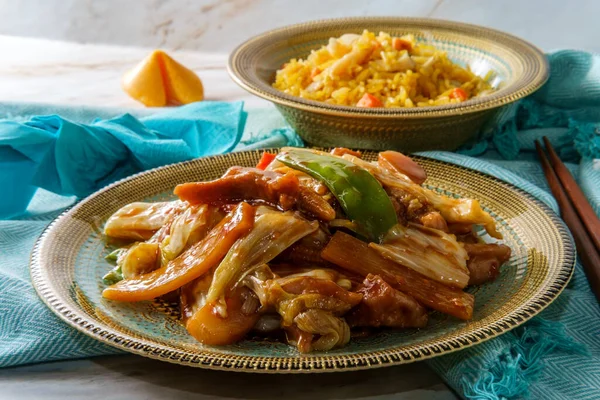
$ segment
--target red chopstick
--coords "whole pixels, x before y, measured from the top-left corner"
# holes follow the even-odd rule
[[[567,168],[560,159],[546,136],[543,139],[553,168],[560,181],[588,232],[598,252],[600,252],[600,221],[578,185]]]
[[[570,198],[562,183],[543,150],[539,142],[536,140],[535,145],[543,170],[551,190],[559,206],[562,218],[569,228],[574,238],[581,261],[592,290],[600,303],[600,252],[596,247],[591,237],[573,206],[582,200],[574,196]],[[546,138],[544,138],[547,146],[552,154],[556,155]],[[579,192],[584,199],[586,198],[578,187]],[[574,181],[567,169],[570,179]],[[560,162],[560,163],[566,171],[566,167]],[[593,217],[597,219],[595,212]]]

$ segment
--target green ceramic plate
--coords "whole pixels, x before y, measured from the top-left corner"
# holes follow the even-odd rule
[[[156,302],[120,303],[103,299],[101,293],[104,287],[101,277],[112,267],[103,259],[110,250],[102,235],[103,224],[110,215],[124,205],[134,201],[155,201],[173,198],[172,189],[179,183],[217,178],[231,165],[254,166],[260,157],[260,150],[206,158],[163,167],[136,175],[111,185],[82,201],[52,222],[39,239],[32,254],[31,265],[32,280],[41,298],[65,322],[84,333],[105,343],[136,354],[180,364],[214,369],[279,373],[319,372],[363,369],[417,361],[468,347],[501,334],[521,324],[545,308],[563,289],[571,276],[575,260],[572,241],[563,223],[548,207],[514,186],[478,172],[443,162],[421,157],[414,157],[429,173],[428,185],[449,195],[477,198],[497,221],[498,229],[505,237],[504,242],[512,248],[513,256],[495,282],[472,289],[476,299],[474,318],[467,323],[434,312],[426,329],[389,330],[364,338],[354,339],[344,348],[330,352],[301,355],[293,348],[282,343],[248,339],[231,346],[211,347],[202,345],[189,336],[179,321],[177,309],[174,305]],[[365,157],[374,158],[376,153],[366,153]]]

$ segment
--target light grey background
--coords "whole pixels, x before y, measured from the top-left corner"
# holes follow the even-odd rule
[[[165,0],[0,0],[1,19],[0,34],[5,34],[84,42],[209,51],[228,52],[237,44],[250,36],[279,26],[316,19],[349,16],[415,16],[448,19],[478,24],[506,31],[527,39],[545,50],[570,47],[600,52],[600,37],[597,20],[600,10],[600,2],[595,0],[401,0]]]

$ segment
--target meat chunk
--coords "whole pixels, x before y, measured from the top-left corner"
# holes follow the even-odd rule
[[[440,230],[447,233],[449,231],[448,226],[446,222],[442,216],[438,211],[429,211],[421,216],[419,219],[420,222],[423,226],[435,229]]]
[[[314,217],[323,221],[330,221],[335,218],[336,213],[330,202],[333,197],[330,191],[322,182],[303,172],[285,166],[281,166],[272,171],[284,174],[292,173],[299,179],[299,191],[297,201],[297,206],[299,210],[309,214]]]
[[[467,223],[453,223],[447,225],[450,233],[457,235],[457,236],[462,235],[468,235],[473,233],[473,224]]]
[[[357,291],[363,295],[362,302],[345,317],[351,327],[391,327],[398,328],[423,327],[427,325],[428,317],[425,308],[418,303],[415,299],[393,288],[388,284],[378,275],[369,274],[365,279],[362,285]]]
[[[291,263],[296,266],[328,266],[329,264],[327,261],[323,260],[320,254],[325,245],[321,247],[315,247],[302,243],[296,243],[287,249],[286,249],[276,261],[286,263]]]
[[[329,263],[322,259],[321,252],[327,244],[331,237],[330,234],[322,229],[318,229],[317,231],[304,237],[284,251],[278,258],[278,261],[292,263],[296,265],[329,265]]]
[[[281,208],[285,211],[294,207],[324,221],[329,221],[335,218],[335,211],[329,203],[306,183],[300,180],[297,174],[291,172],[281,173],[267,170],[265,171],[254,168],[232,167],[221,178],[207,182],[197,182],[178,185],[175,189],[175,194],[191,204],[207,204],[220,205],[236,203],[240,201],[256,202]]]
[[[336,218],[336,213],[333,207],[320,195],[315,192],[311,187],[300,184],[297,202],[298,209],[312,215],[318,219],[324,221],[330,221]]]
[[[448,228],[449,232],[455,235],[458,242],[464,243],[475,244],[480,243],[480,239],[477,233],[474,229],[474,225],[467,223],[455,223],[451,224],[448,224]]]
[[[413,297],[422,304],[441,312],[451,315],[463,320],[468,320],[472,318],[474,299],[473,295],[458,289],[450,287],[428,278],[413,270],[385,258],[363,241],[345,233],[337,231],[321,254],[324,259],[347,271],[364,276],[372,273],[380,276],[393,287]]]
[[[252,168],[232,167],[221,178],[207,182],[197,182],[181,184],[176,187],[174,193],[181,199],[187,201],[191,204],[212,204],[216,205],[236,203],[242,201],[260,201],[270,205],[279,206],[285,210],[289,209],[294,206],[299,190],[298,178],[292,174],[284,174]]]
[[[464,246],[469,256],[467,264],[470,274],[469,285],[479,285],[496,279],[500,271],[502,264],[509,260],[511,254],[511,250],[507,245],[498,244],[476,243],[477,244],[465,243]]]
[[[440,225],[439,220],[444,218],[429,204],[425,198],[418,198],[408,192],[396,187],[387,187],[386,191],[391,200],[396,212],[400,224],[406,225],[409,222],[414,222],[426,226],[438,229],[437,226],[444,228],[445,220]],[[444,230],[447,231],[447,225]]]
[[[440,230],[447,233],[449,232],[448,224],[439,211],[435,210],[424,198],[418,198],[400,188],[390,187],[385,189],[394,207],[400,224],[405,225],[409,222],[413,222],[427,227]]]

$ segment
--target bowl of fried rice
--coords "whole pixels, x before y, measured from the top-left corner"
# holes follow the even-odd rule
[[[519,99],[533,93],[543,85],[548,78],[549,68],[544,54],[534,46],[512,35],[479,26],[433,19],[375,17],[371,18],[350,18],[310,22],[277,29],[254,37],[237,47],[230,56],[228,67],[231,77],[244,89],[275,104],[286,120],[308,144],[322,147],[337,146],[379,150],[391,148],[407,152],[426,150],[452,150],[475,141],[491,130],[506,108]]]

